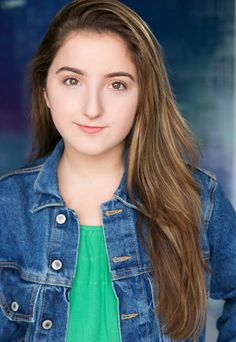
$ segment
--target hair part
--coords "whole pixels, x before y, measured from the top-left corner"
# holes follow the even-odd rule
[[[205,266],[201,248],[200,235],[200,223],[201,211],[199,186],[194,180],[192,173],[198,157],[196,144],[187,124],[177,109],[164,65],[160,46],[148,26],[136,13],[120,2],[115,0],[78,0],[66,5],[54,18],[32,62],[32,124],[33,140],[32,159],[43,157],[51,152],[61,137],[55,127],[44,99],[43,89],[46,84],[48,71],[58,51],[71,32],[87,31],[98,33],[113,33],[119,35],[126,42],[137,69],[139,89],[139,102],[134,124],[126,140],[126,146],[129,150],[128,157],[128,190],[130,198],[139,209],[138,231],[151,261],[155,300],[157,304],[155,308],[165,333],[177,340],[186,338],[195,339],[200,333],[205,324],[206,308]],[[135,198],[134,193],[138,195],[140,202]]]

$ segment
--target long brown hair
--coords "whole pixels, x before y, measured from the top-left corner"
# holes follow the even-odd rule
[[[33,158],[41,157],[51,152],[57,142],[61,138],[54,125],[44,100],[43,93],[49,68],[58,50],[70,33],[83,30],[99,33],[111,32],[119,35],[127,43],[137,69],[139,88],[139,102],[134,124],[126,140],[129,149],[128,160],[128,191],[131,199],[139,210],[138,231],[151,260],[156,310],[165,333],[177,340],[185,338],[195,339],[200,333],[205,323],[206,303],[206,294],[204,274],[205,267],[201,249],[200,236],[200,204],[199,185],[193,180],[192,172],[197,156],[197,148],[191,132],[176,106],[165,69],[160,46],[146,23],[133,11],[117,0],[79,0],[66,5],[54,18],[32,62],[32,112],[33,134]],[[144,238],[142,227],[144,223],[148,230],[148,239]],[[142,204],[133,197],[134,190]]]

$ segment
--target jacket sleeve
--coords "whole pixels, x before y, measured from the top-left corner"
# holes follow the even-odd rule
[[[225,196],[219,183],[216,184],[212,194],[212,199],[213,207],[208,229],[208,235],[210,247],[211,263],[211,279],[210,296],[214,299],[223,299],[225,302],[222,314],[217,321],[217,328],[219,332],[217,342],[236,342],[236,213],[228,199]]]

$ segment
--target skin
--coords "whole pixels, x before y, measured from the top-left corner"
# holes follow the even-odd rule
[[[122,39],[115,35],[80,32],[70,36],[59,50],[49,70],[45,95],[46,104],[51,110],[52,117],[55,125],[65,142],[65,148],[68,154],[76,151],[78,156],[98,156],[114,150],[114,153],[119,153],[124,148],[124,141],[132,126],[136,111],[138,98],[138,89],[136,69],[126,45]],[[77,124],[105,127],[101,133],[93,135],[84,134]],[[112,72],[128,72],[134,80],[126,76],[106,77]],[[79,75],[68,68],[80,69],[87,75]]]
[[[84,224],[91,224],[91,208],[98,208],[99,203],[111,198],[119,183],[123,172],[123,165],[122,154],[124,149],[125,139],[132,127],[137,109],[138,93],[137,70],[124,40],[117,35],[109,33],[101,34],[81,31],[69,35],[55,57],[49,70],[44,95],[47,105],[50,109],[54,124],[64,140],[65,146],[64,152],[59,163],[58,174],[60,191],[69,207],[74,209],[83,217]],[[95,134],[89,134],[82,131],[79,125],[103,127],[102,131]],[[85,213],[88,206],[90,207],[90,218],[88,223],[88,217]],[[97,218],[93,220],[94,224],[99,222],[99,215],[97,210]],[[78,193],[83,195],[83,203],[78,198]]]

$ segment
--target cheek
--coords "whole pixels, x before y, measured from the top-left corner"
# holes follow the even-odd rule
[[[73,106],[75,102],[76,96],[75,92],[71,91],[68,91],[61,83],[49,76],[48,80],[46,93],[45,95],[45,99],[48,106],[50,108],[53,115],[57,115],[59,113],[63,111],[70,111],[70,110]]]
[[[132,126],[134,121],[137,110],[138,97],[133,97],[133,98],[129,100],[131,101],[127,101],[125,106],[123,107],[124,119],[124,123],[125,121],[127,126]]]
[[[132,120],[133,116],[134,117],[137,110],[138,99],[138,95],[137,91],[133,91],[133,92],[123,96],[112,99],[112,106],[109,108],[115,108],[115,109],[118,113],[120,115],[127,117],[127,120]]]
[[[127,109],[127,106],[123,108],[123,111],[117,114],[117,118],[120,118],[117,120],[117,125],[119,125],[120,129],[120,130],[124,132],[124,134],[128,134],[131,129],[133,125],[136,113],[137,106],[135,105],[131,106],[130,105]]]
[[[75,101],[72,96],[68,97],[69,96],[62,92],[58,94],[59,93],[53,93],[53,94],[49,92],[49,96],[48,94],[49,99],[50,109],[53,119],[58,120],[62,120],[67,118],[71,116],[74,111],[75,113],[75,111],[77,107]]]
[[[60,102],[60,105],[54,101],[51,101],[50,103],[50,107],[51,115],[54,121],[60,120],[66,115],[63,115],[63,108],[64,110],[63,105],[64,104]]]
[[[54,99],[50,101],[50,110],[51,116],[55,126],[59,131],[59,132],[63,131],[63,128],[67,126],[68,118],[68,109],[64,100],[62,99],[58,100],[58,102],[56,98],[52,98]]]

